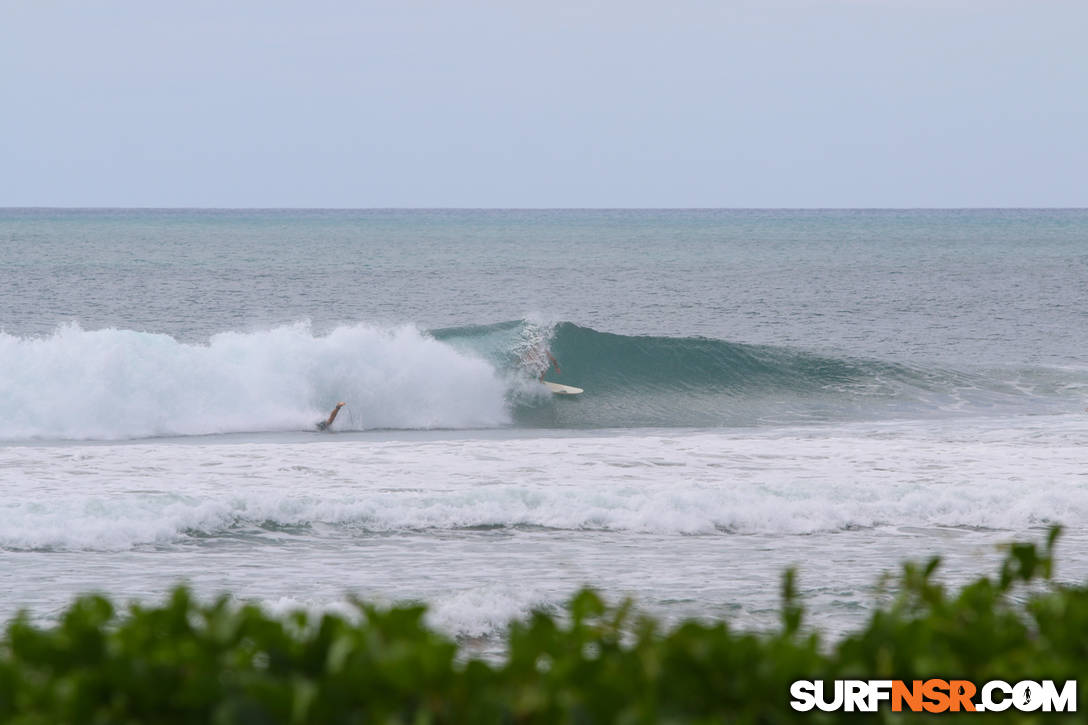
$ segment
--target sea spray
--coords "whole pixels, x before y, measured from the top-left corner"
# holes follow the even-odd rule
[[[353,414],[337,421],[339,430],[354,423],[359,428],[455,428],[500,426],[508,422],[503,383],[490,363],[447,346],[409,326],[385,329],[362,325],[338,327],[326,335],[315,335],[308,324],[302,323],[259,332],[228,332],[215,335],[205,344],[182,343],[168,335],[114,329],[86,330],[74,324],[64,325],[47,337],[24,338],[0,333],[0,439],[119,439],[158,436],[296,430],[309,429],[339,400],[347,401]]]

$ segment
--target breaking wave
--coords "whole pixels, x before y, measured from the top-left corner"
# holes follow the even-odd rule
[[[109,440],[164,436],[311,430],[339,399],[349,404],[337,421],[336,430],[522,427],[583,428],[675,427],[733,427],[1011,412],[1058,413],[1075,411],[1088,385],[1088,373],[1082,370],[1033,369],[956,371],[697,337],[630,336],[602,332],[570,323],[542,324],[522,320],[424,331],[412,326],[380,328],[363,324],[345,326],[317,335],[306,322],[259,332],[224,332],[199,345],[161,334],[111,329],[89,331],[70,323],[43,337],[21,337],[0,333],[0,440]],[[554,397],[536,379],[544,372],[549,380],[586,389],[581,397]],[[562,370],[549,369],[546,351],[554,355]]]

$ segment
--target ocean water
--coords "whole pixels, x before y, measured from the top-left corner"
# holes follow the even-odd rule
[[[536,608],[554,609],[586,583],[662,617],[723,618],[751,630],[774,626],[783,568],[796,565],[810,623],[834,635],[859,624],[884,596],[877,579],[905,559],[941,554],[950,585],[995,569],[1002,541],[1042,538],[1049,524],[1062,523],[1058,577],[1078,581],[1088,575],[1088,210],[799,211],[91,210],[0,209],[0,619],[26,607],[43,620],[54,616],[78,593],[102,590],[121,600],[157,601],[176,582],[189,582],[202,597],[225,592],[276,609],[346,609],[350,594],[381,602],[426,601],[434,624],[482,650],[499,648],[505,623]],[[545,378],[586,389],[580,397],[553,396],[539,382],[547,350],[559,361]],[[314,428],[338,400],[347,402],[330,433]]]

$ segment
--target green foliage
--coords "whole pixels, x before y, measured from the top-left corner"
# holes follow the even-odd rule
[[[233,607],[226,598],[202,605],[181,587],[160,607],[133,606],[120,615],[104,597],[86,596],[74,602],[55,627],[36,627],[24,613],[9,623],[0,645],[0,722],[21,724],[110,723],[298,723],[753,723],[836,722],[843,714],[791,711],[789,685],[796,679],[925,679],[937,677],[974,680],[1076,679],[1088,658],[1088,588],[1050,583],[1056,527],[1041,552],[1032,544],[1012,544],[996,579],[983,577],[950,594],[932,578],[939,562],[903,566],[895,602],[875,612],[863,628],[829,647],[805,628],[792,570],[784,575],[781,626],[771,634],[734,633],[725,623],[684,622],[669,630],[653,619],[635,614],[629,602],[609,607],[592,590],[581,591],[570,600],[564,618],[540,612],[510,626],[507,657],[501,663],[459,658],[456,644],[425,626],[422,606],[381,609],[357,601],[358,622],[332,615],[269,617],[253,606]],[[986,714],[987,722],[1062,722],[1077,715],[1009,712]],[[913,722],[935,717],[885,711],[849,716],[859,722]],[[966,714],[943,714],[937,718],[957,720]]]

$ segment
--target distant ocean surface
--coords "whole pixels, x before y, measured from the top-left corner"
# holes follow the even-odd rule
[[[225,592],[275,609],[346,609],[349,594],[380,602],[426,601],[434,625],[482,649],[498,646],[506,622],[537,608],[553,609],[584,583],[664,617],[723,618],[751,630],[774,626],[782,570],[795,564],[810,623],[836,634],[861,623],[880,596],[876,579],[906,559],[942,554],[949,584],[995,569],[1000,541],[1041,538],[1049,524],[1061,522],[1058,578],[1088,577],[1088,210],[799,211],[119,210],[0,209],[0,559],[5,581],[0,620],[24,608],[47,620],[79,593],[102,590],[120,600],[158,600],[175,582],[189,582],[202,597]],[[550,351],[560,365],[544,378],[586,389],[581,397],[554,397],[538,381]],[[340,400],[347,403],[329,433],[313,427]]]

